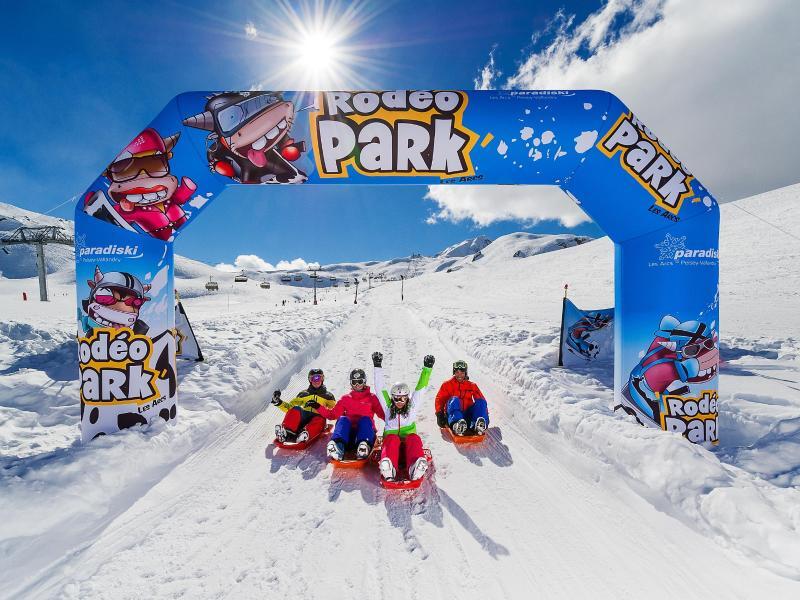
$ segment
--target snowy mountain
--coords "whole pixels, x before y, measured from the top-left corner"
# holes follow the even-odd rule
[[[417,276],[406,280],[402,302],[398,282],[385,281],[360,294],[357,306],[341,287],[322,289],[323,302],[312,307],[309,289],[222,281],[220,294],[191,296],[184,303],[206,357],[204,364],[180,365],[179,418],[173,425],[155,424],[79,446],[73,286],[55,280],[51,303],[21,302],[19,291],[33,280],[0,280],[0,544],[0,598],[204,597],[472,598],[800,598],[800,310],[800,224],[795,216],[800,184],[722,206],[720,446],[711,452],[671,434],[644,428],[611,410],[614,375],[606,366],[577,371],[555,368],[563,283],[578,306],[594,308],[613,304],[613,243],[512,233],[461,257],[424,257]],[[490,404],[490,429],[483,445],[455,446],[436,426],[429,389],[420,411],[418,430],[434,462],[420,490],[397,493],[380,488],[375,467],[345,473],[326,462],[323,442],[297,454],[273,446],[273,431],[284,415],[269,404],[274,388],[294,392],[306,386],[308,368],[324,367],[328,387],[339,396],[347,389],[347,373],[357,365],[368,369],[371,351],[382,350],[387,380],[415,382],[425,353],[437,356],[431,381],[435,390],[449,375],[452,361],[463,358]],[[340,273],[409,268],[410,260],[340,264]],[[205,273],[188,266],[179,285],[200,287]]]
[[[448,258],[463,257],[474,254],[481,251],[487,246],[492,243],[492,240],[485,236],[478,236],[478,237],[466,240],[462,242],[452,245],[435,256],[438,258]]]
[[[0,236],[5,236],[20,227],[58,226],[67,231],[70,235],[74,235],[74,222],[63,219],[56,218],[25,210],[12,205],[0,202]],[[31,277],[35,276],[37,272],[36,259],[36,249],[32,246],[24,245],[4,246],[5,251],[0,250],[0,277],[15,279]],[[57,244],[50,244],[45,247],[45,262],[48,273],[60,271],[74,265],[74,247]]]

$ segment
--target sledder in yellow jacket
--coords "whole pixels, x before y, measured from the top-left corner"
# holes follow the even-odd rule
[[[275,427],[276,438],[281,442],[290,441],[302,442],[313,439],[321,434],[325,426],[326,419],[320,415],[315,408],[305,407],[305,404],[311,400],[315,401],[320,405],[330,408],[336,404],[335,396],[324,387],[324,374],[322,369],[311,369],[308,374],[309,386],[306,390],[299,392],[292,400],[286,401],[281,400],[281,392],[277,389],[273,394],[272,404],[286,413],[282,423]]]

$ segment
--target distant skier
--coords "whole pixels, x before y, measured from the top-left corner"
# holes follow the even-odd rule
[[[376,437],[374,419],[376,415],[385,421],[385,414],[381,402],[366,384],[366,375],[363,369],[358,368],[351,371],[350,376],[351,391],[340,399],[333,408],[329,408],[312,399],[304,405],[317,410],[319,414],[328,419],[336,420],[332,438],[327,447],[327,455],[336,460],[343,460],[346,450],[355,448],[357,459],[366,459],[371,453]]]
[[[418,407],[429,384],[431,372],[435,359],[430,354],[424,357],[422,370],[413,394],[409,395],[409,386],[404,383],[395,383],[388,392],[384,387],[384,376],[382,366],[383,355],[379,352],[373,352],[372,357],[374,368],[374,389],[381,394],[386,404],[386,415],[381,458],[379,465],[381,476],[388,481],[395,481],[399,468],[399,461],[401,446],[404,451],[409,480],[421,479],[428,467],[428,461],[424,456],[421,438],[416,433],[416,418]]]
[[[469,380],[467,363],[461,359],[453,363],[453,377],[442,384],[435,400],[435,408],[437,420],[439,427],[450,427],[454,434],[460,436],[466,435],[469,429],[477,435],[484,435],[489,423],[488,406],[484,396],[476,384]]]
[[[335,406],[335,396],[327,390],[324,384],[324,374],[322,369],[314,368],[308,372],[309,387],[300,392],[291,400],[287,402],[281,400],[281,393],[278,389],[273,392],[272,404],[287,413],[282,422],[274,428],[277,440],[281,442],[290,441],[301,443],[315,438],[321,434],[325,426],[325,418],[320,415],[316,409],[304,407],[309,401],[313,400],[327,407]]]

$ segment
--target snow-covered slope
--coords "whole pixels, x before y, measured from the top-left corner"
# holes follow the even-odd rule
[[[360,293],[358,306],[340,289],[326,289],[322,304],[312,307],[307,289],[280,286],[269,290],[221,279],[221,293],[201,296],[203,273],[177,283],[199,291],[185,303],[208,362],[182,367],[178,424],[131,431],[81,447],[78,443],[73,334],[75,305],[68,285],[57,284],[50,306],[16,300],[23,281],[0,280],[0,301],[7,310],[0,332],[0,492],[0,598],[268,597],[545,598],[800,598],[800,323],[799,224],[792,209],[800,199],[800,184],[722,207],[721,272],[721,446],[713,452],[689,444],[680,437],[641,427],[610,410],[614,375],[605,367],[573,372],[555,368],[562,284],[579,306],[599,307],[613,304],[613,246],[605,238],[542,254],[536,250],[559,242],[523,234],[507,236],[462,259],[462,268],[448,274],[430,267],[405,283],[405,300],[400,303],[399,282],[386,282]],[[417,493],[382,491],[374,471],[339,473],[325,462],[323,443],[300,455],[279,451],[270,442],[281,413],[269,406],[272,389],[300,390],[310,366],[323,366],[332,391],[343,394],[349,369],[368,365],[372,350],[384,351],[389,380],[415,380],[423,354],[435,354],[434,389],[449,375],[449,363],[463,357],[490,401],[492,423],[484,446],[456,447],[436,429],[429,394],[420,415],[419,432],[434,456],[433,471]],[[757,217],[788,230],[785,235]],[[507,256],[528,248],[528,256]]]
[[[65,229],[71,236],[74,232],[74,222],[48,216],[22,209],[12,205],[0,202],[0,236],[5,236],[20,227],[56,226]],[[0,277],[15,279],[31,277],[35,276],[37,272],[35,247],[26,245],[5,246],[5,251],[0,250]],[[57,244],[48,244],[45,250],[45,262],[48,273],[60,271],[74,266],[74,247]]]
[[[591,237],[569,234],[544,234],[512,233],[493,241],[484,235],[462,241],[445,249],[432,257],[417,254],[383,261],[348,262],[322,265],[318,287],[329,287],[332,282],[331,277],[336,278],[337,283],[359,281],[367,281],[371,277],[382,281],[399,280],[401,276],[408,279],[428,273],[457,271],[485,257],[491,257],[487,262],[501,261],[559,250],[591,241]],[[245,271],[251,278],[298,287],[310,287],[314,285],[307,273],[291,272],[288,276],[300,275],[302,280],[281,281],[281,277],[287,277],[286,271],[263,272]]]

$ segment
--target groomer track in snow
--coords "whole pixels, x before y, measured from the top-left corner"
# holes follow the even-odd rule
[[[250,420],[229,423],[106,527],[91,544],[67,557],[24,592],[26,597],[109,598],[160,597],[225,598],[286,597],[439,598],[620,597],[742,597],[743,589],[784,596],[792,583],[760,570],[745,570],[712,542],[643,501],[593,458],[579,453],[567,440],[545,433],[517,411],[518,404],[505,394],[511,384],[470,358],[470,374],[488,396],[492,421],[485,445],[455,446],[437,429],[432,398],[441,381],[450,376],[449,364],[465,356],[445,337],[427,327],[424,316],[379,294],[368,296],[342,327],[332,333],[318,358],[299,364],[285,389],[303,389],[310,366],[323,366],[329,389],[341,396],[350,368],[361,365],[371,375],[369,353],[381,349],[388,380],[410,380],[427,352],[438,358],[419,422],[420,433],[436,462],[420,489],[409,493],[381,489],[376,467],[354,472],[335,470],[326,461],[323,442],[303,453],[283,451],[272,446],[273,431],[283,414],[268,405],[271,383],[262,387],[263,409]]]

